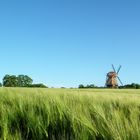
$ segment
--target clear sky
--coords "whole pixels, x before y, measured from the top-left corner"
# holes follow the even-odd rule
[[[104,86],[107,71],[112,71],[111,64],[114,64],[117,68],[121,63],[122,67],[120,73],[120,77],[124,84],[135,82],[140,83],[140,8],[140,0],[1,0],[0,5],[0,80],[6,74],[26,74],[32,77],[35,82],[42,82],[46,84],[50,87],[59,87],[63,86],[68,87],[75,87],[82,83],[85,84],[89,84],[93,83],[99,86]]]

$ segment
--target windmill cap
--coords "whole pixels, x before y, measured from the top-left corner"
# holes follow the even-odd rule
[[[117,73],[115,72],[110,72],[106,74],[108,75],[106,76],[111,77],[117,77]]]

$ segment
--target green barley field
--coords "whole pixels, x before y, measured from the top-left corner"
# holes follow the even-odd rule
[[[129,90],[95,89],[87,89],[83,90],[75,89],[43,89],[9,88],[0,88],[0,139],[5,140],[140,140],[140,90]]]

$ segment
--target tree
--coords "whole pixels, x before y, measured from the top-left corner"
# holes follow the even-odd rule
[[[18,83],[18,87],[27,87],[33,83],[33,81],[29,76],[25,75],[18,75],[17,79]]]
[[[2,83],[0,83],[0,87],[2,87]]]
[[[6,87],[27,87],[33,83],[33,81],[29,76],[25,75],[19,75],[18,77],[14,75],[5,75],[3,79],[3,86]]]
[[[29,87],[42,88],[49,88],[47,86],[41,83],[37,84],[33,84],[29,85]]]
[[[17,77],[14,75],[9,76],[11,75],[5,75],[3,79],[3,86],[6,87],[16,87],[18,84]]]
[[[89,86],[88,84],[86,88],[96,88],[96,86],[94,84],[90,84]]]
[[[132,88],[136,89],[136,85],[137,84],[133,83],[131,85]]]
[[[140,89],[140,85],[138,84],[136,84],[136,89]]]
[[[49,88],[47,86],[41,83],[35,84],[33,84],[33,82],[32,78],[28,77],[30,76],[24,75],[17,75],[19,76],[12,75],[8,75],[8,74],[4,76],[3,81],[3,86],[6,87],[34,87],[45,88]],[[1,84],[0,86],[2,86]]]
[[[78,88],[85,88],[83,84],[80,84]]]
[[[131,89],[140,89],[140,84],[132,83],[133,84],[129,84],[122,86],[118,87],[120,88]]]
[[[85,85],[81,84],[80,83],[79,88],[99,88],[93,84],[88,85],[84,86]]]

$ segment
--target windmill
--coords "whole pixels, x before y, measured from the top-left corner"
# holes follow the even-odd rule
[[[123,84],[118,75],[120,71],[121,67],[121,64],[119,67],[117,71],[116,70],[114,66],[115,65],[112,65],[113,71],[112,71],[108,73],[107,74],[106,83],[106,87],[111,88],[118,88],[119,84],[118,86],[118,80],[123,87]]]

